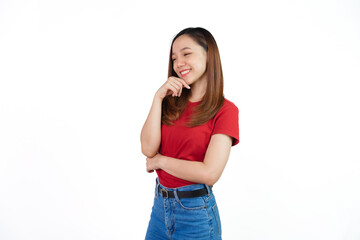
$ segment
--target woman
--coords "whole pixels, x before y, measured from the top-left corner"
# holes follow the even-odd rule
[[[187,28],[178,33],[172,41],[170,53],[168,79],[158,90],[155,94],[151,108],[141,133],[141,142],[142,152],[146,157],[146,166],[148,173],[156,170],[158,177],[156,182],[155,199],[147,232],[146,239],[183,239],[221,239],[221,226],[219,214],[212,187],[219,179],[226,165],[230,152],[231,147],[239,142],[238,115],[238,108],[223,96],[223,78],[220,57],[216,42],[211,33],[202,28]]]

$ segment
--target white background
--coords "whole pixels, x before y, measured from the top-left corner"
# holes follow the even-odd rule
[[[214,188],[223,223],[223,239],[268,240],[302,240],[306,239],[360,240],[360,129],[359,98],[360,62],[360,1],[308,0],[304,1],[264,0],[226,2],[205,0],[189,1],[108,1],[68,0],[59,1],[33,0],[0,0],[0,240],[144,239],[151,209],[156,175],[145,172],[145,159],[140,150],[140,132],[149,110],[155,91],[166,81],[170,43],[175,34],[184,28],[200,26],[212,32],[220,49],[225,81],[225,97],[235,103],[240,111],[240,144],[233,148],[223,176]]]

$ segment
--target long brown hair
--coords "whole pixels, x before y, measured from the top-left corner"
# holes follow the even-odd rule
[[[172,47],[175,40],[182,35],[186,34],[201,46],[204,48],[207,53],[207,63],[206,70],[208,79],[205,93],[200,104],[194,108],[194,113],[186,126],[193,127],[201,125],[213,118],[222,106],[224,101],[223,88],[223,75],[219,51],[215,40],[210,32],[203,28],[198,27],[196,28],[187,28],[179,32],[174,38],[171,45],[169,60],[168,77],[174,76],[178,77],[173,68],[172,53]],[[169,95],[164,98],[162,104],[162,123],[168,125],[173,125],[172,121],[177,120],[185,109],[190,95],[190,89],[184,88],[180,97],[173,97]]]

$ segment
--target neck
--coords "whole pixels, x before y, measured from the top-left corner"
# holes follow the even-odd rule
[[[203,78],[199,79],[193,84],[191,86],[191,93],[188,101],[195,102],[201,101],[206,91],[207,84],[207,80],[204,76]]]

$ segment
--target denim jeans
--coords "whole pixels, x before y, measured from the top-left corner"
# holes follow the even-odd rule
[[[157,179],[155,193],[154,203],[146,235],[145,240],[195,240],[221,240],[221,224],[218,210],[215,198],[213,192],[209,192],[209,186],[202,184],[196,184],[173,189],[162,186]],[[189,198],[180,198],[177,196],[177,192],[184,191],[190,191],[204,188],[205,186],[208,190],[208,194],[201,197]],[[161,196],[158,191],[158,185],[170,191],[174,191],[175,198],[165,198]]]

